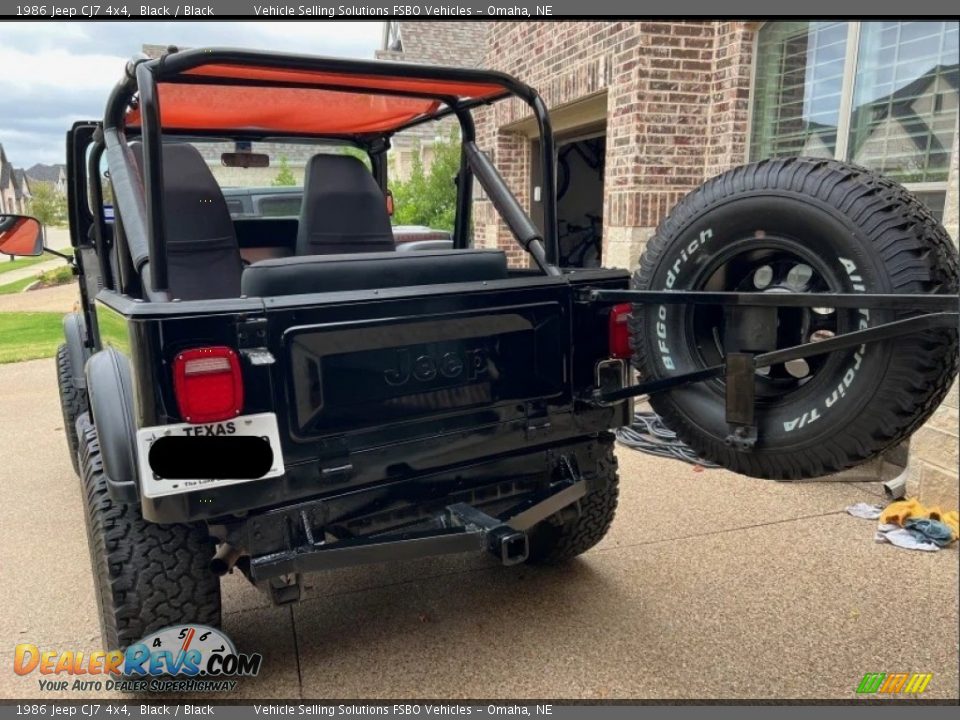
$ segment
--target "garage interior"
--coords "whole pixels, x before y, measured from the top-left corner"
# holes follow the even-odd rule
[[[569,267],[601,267],[602,257],[604,164],[607,141],[603,132],[558,143],[557,187],[558,195],[558,219],[561,265]]]

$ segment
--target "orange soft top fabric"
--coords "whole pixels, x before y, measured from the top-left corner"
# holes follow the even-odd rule
[[[161,82],[157,84],[162,128],[173,130],[244,130],[292,133],[341,135],[390,132],[416,118],[434,113],[442,104],[435,96],[454,97],[461,99],[490,99],[504,94],[504,88],[495,84],[426,79],[392,76],[360,75],[215,64],[197,67],[182,74],[192,82]],[[140,113],[135,107],[127,115],[127,125],[140,125]],[[429,97],[411,97],[389,94],[390,90],[424,94]],[[218,78],[238,80],[247,83],[236,85],[217,83]],[[283,84],[314,85],[318,87],[287,87]],[[362,88],[365,92],[350,92],[348,88]],[[375,90],[385,90],[388,94],[378,94]]]

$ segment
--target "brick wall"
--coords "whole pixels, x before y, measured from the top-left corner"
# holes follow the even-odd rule
[[[713,173],[745,161],[753,28],[744,22],[494,23],[489,38],[486,66],[510,72],[537,88],[552,110],[601,91],[607,92],[607,151],[604,197],[604,263],[609,266],[635,267],[644,244],[660,220],[679,199]],[[477,114],[478,142],[490,155],[521,202],[528,207],[530,143],[526,137],[503,128],[531,114],[519,100],[492,106]],[[475,230],[479,244],[506,249],[513,263],[527,263],[489,203],[481,199],[476,205]]]

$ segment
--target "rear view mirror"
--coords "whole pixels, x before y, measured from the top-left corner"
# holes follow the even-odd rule
[[[224,166],[228,167],[251,168],[264,168],[269,167],[270,163],[269,155],[261,153],[245,152],[225,152],[221,154],[221,161]]]
[[[13,256],[38,256],[43,254],[43,248],[42,227],[37,219],[27,216],[2,214],[0,218],[0,253]]]

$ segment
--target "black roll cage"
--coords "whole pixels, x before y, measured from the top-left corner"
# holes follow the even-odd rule
[[[126,65],[124,77],[115,86],[108,100],[103,125],[103,137],[117,205],[124,208],[123,226],[133,266],[141,278],[146,298],[153,301],[170,301],[163,202],[162,132],[157,82],[229,84],[276,87],[304,87],[317,90],[334,89],[339,92],[389,94],[438,100],[447,107],[413,120],[390,133],[341,138],[355,142],[368,138],[387,140],[391,134],[452,115],[459,121],[461,132],[461,167],[458,173],[454,246],[465,247],[470,226],[473,177],[477,180],[515,237],[546,275],[560,275],[556,201],[555,190],[543,193],[544,231],[538,230],[487,156],[477,146],[471,109],[511,97],[518,97],[531,108],[539,130],[541,170],[544,188],[555,188],[555,145],[547,106],[535,90],[508,74],[492,71],[381,61],[367,61],[223,48],[172,51],[157,59],[137,56]],[[504,93],[489,98],[461,100],[452,96],[415,92],[284,82],[182,76],[187,70],[214,64],[328,72],[354,76],[392,74],[409,78],[499,85]],[[143,145],[143,180],[127,143],[126,112],[136,103],[142,120],[139,132]],[[264,132],[266,136],[279,137],[284,133]],[[223,133],[239,136],[235,130]],[[311,137],[298,132],[295,137]]]

